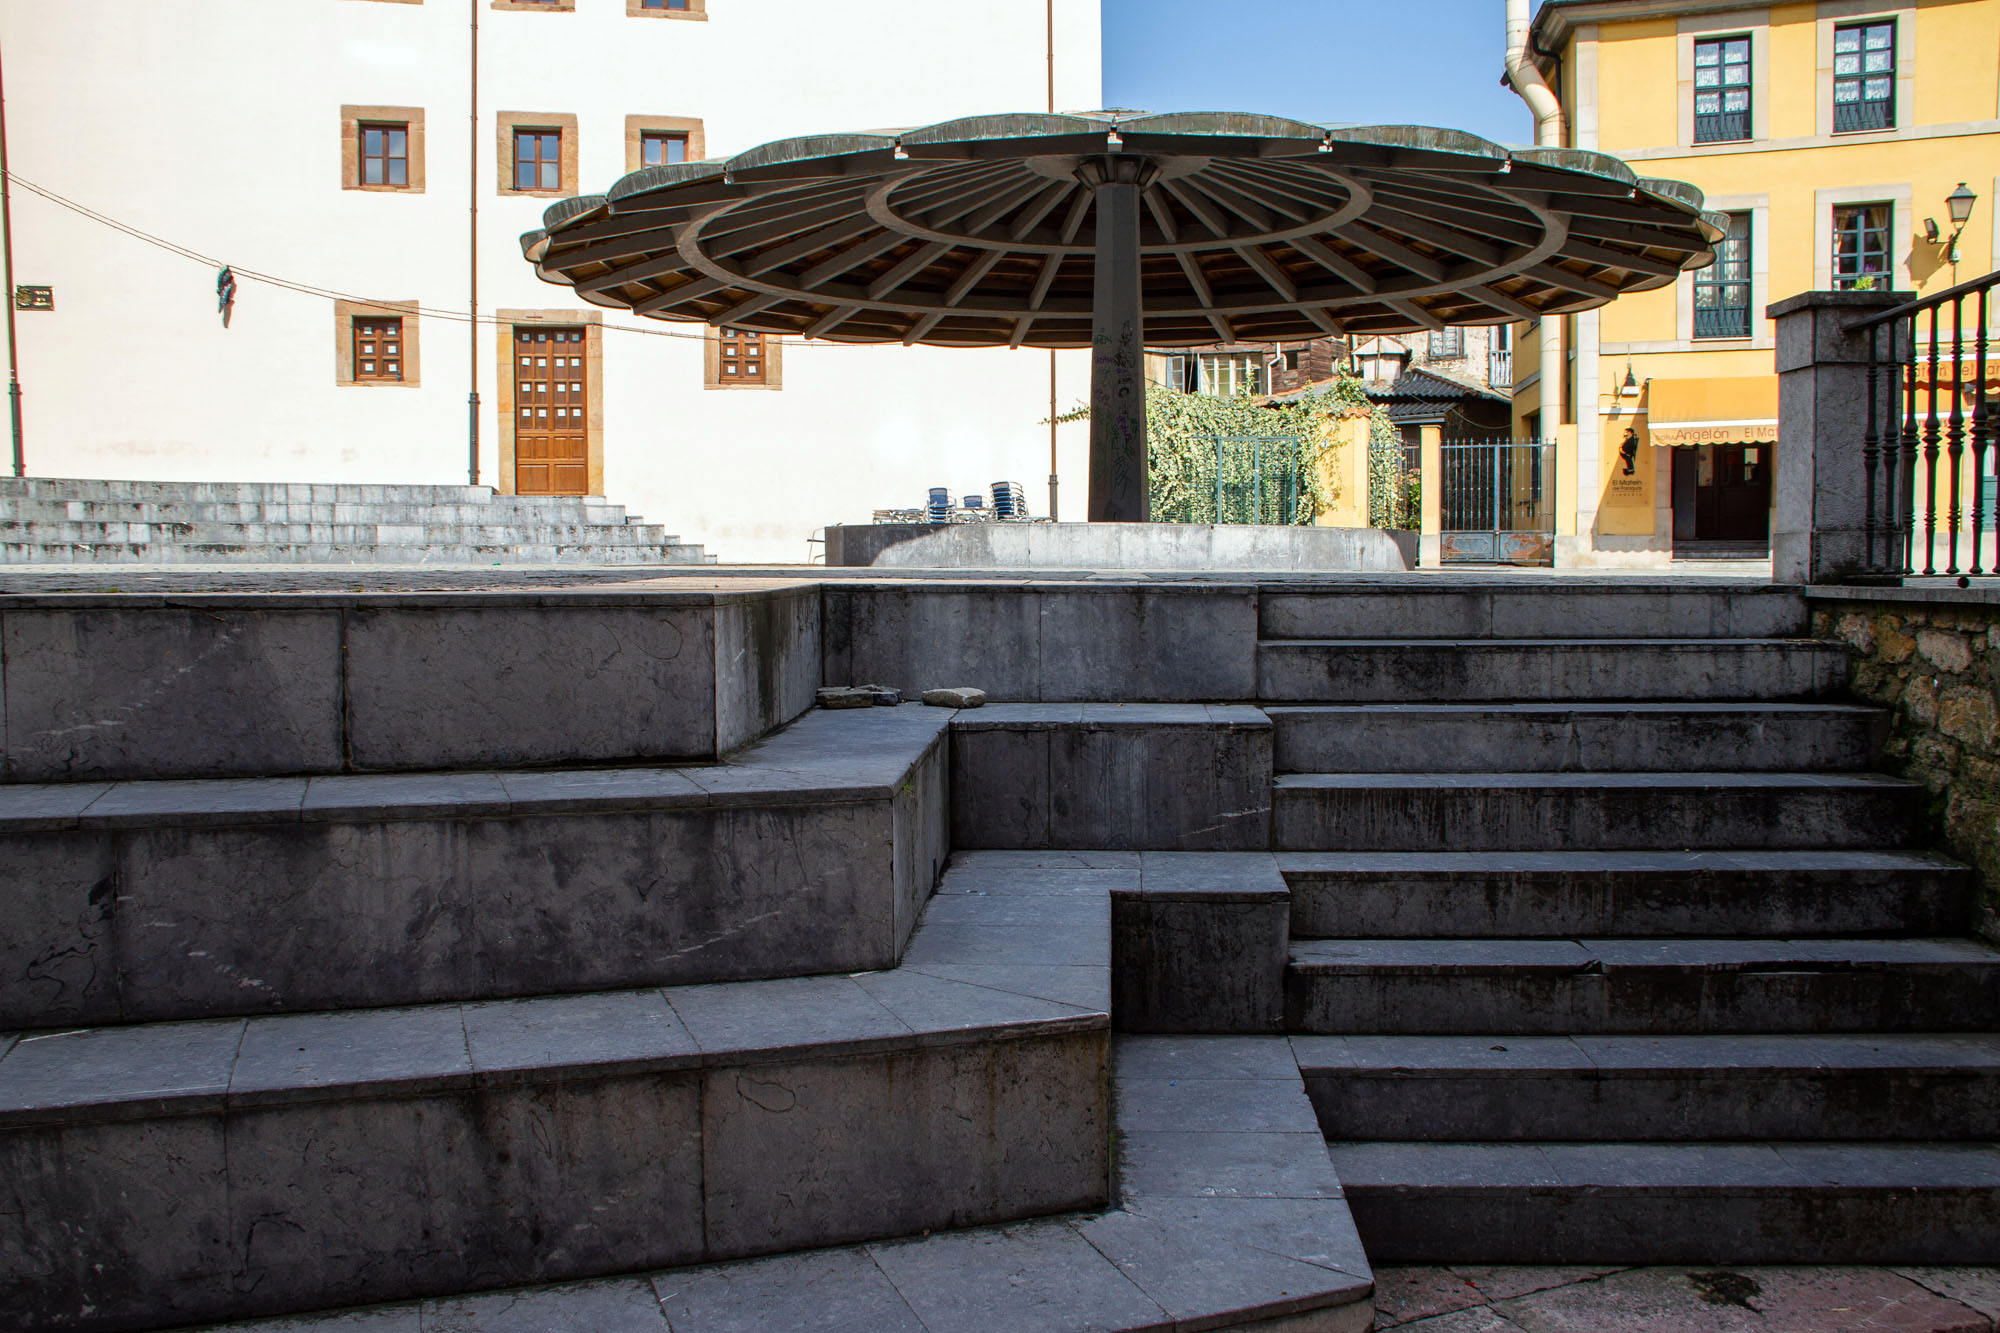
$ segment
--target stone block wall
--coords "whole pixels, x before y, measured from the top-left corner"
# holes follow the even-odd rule
[[[1988,593],[1927,589],[1917,593],[1888,591],[1867,600],[1811,594],[1813,636],[1841,641],[1854,650],[1850,684],[1858,698],[1887,707],[1893,714],[1882,754],[1884,768],[1925,784],[1932,794],[1930,819],[1946,851],[1978,869],[1981,887],[1974,924],[1983,935],[2000,941],[2000,599]]]

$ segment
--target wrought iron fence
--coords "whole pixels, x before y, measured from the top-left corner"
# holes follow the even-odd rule
[[[1867,408],[1861,455],[1865,474],[1865,574],[1891,578],[2000,572],[1993,484],[2000,442],[1996,387],[2000,374],[1990,343],[1991,301],[2000,270],[1981,278],[1851,323],[1848,328],[1868,338]],[[1969,562],[1961,569],[1961,550]]]
[[[1371,434],[1369,445],[1369,525],[1374,528],[1415,530],[1421,527],[1421,446],[1412,429],[1409,437],[1383,435],[1379,438]]]
[[[1551,440],[1501,440],[1447,441],[1441,447],[1441,554],[1444,561],[1528,564],[1553,563],[1555,446]]]
[[[1154,522],[1220,524],[1293,524],[1311,521],[1313,514],[1303,511],[1301,501],[1307,498],[1301,470],[1311,463],[1297,434],[1211,436],[1213,449],[1194,453],[1184,474],[1171,485],[1161,485],[1156,477],[1150,514]]]

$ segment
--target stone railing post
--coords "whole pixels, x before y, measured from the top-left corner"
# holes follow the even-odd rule
[[[1779,418],[1772,544],[1775,581],[1816,584],[1845,582],[1866,571],[1866,482],[1863,447],[1867,430],[1869,337],[1846,329],[1849,322],[1915,299],[1913,293],[1880,291],[1812,291],[1769,305],[1766,314],[1776,322],[1775,351],[1779,385]],[[1897,356],[1907,350],[1907,336],[1900,333],[1880,340],[1885,353]],[[1901,421],[1896,405],[1882,404],[1890,420]]]

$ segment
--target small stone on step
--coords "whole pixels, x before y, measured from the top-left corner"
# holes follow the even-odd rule
[[[925,690],[922,695],[922,702],[927,705],[954,708],[978,708],[986,702],[987,696],[984,690],[971,687],[949,687]]]
[[[829,686],[817,689],[817,700],[820,707],[827,709],[841,709],[871,707],[876,703],[875,692],[868,687]]]

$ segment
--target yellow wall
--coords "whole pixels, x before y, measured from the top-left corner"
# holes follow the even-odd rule
[[[1862,16],[1812,2],[1771,5],[1766,28],[1748,22],[1759,14],[1747,6],[1741,29],[1725,14],[1691,15],[1686,22],[1712,34],[1750,31],[1755,51],[1752,77],[1761,76],[1751,145],[1686,147],[1691,89],[1682,88],[1683,50],[1693,43],[1676,16],[1620,22],[1576,14],[1559,81],[1573,134],[1596,124],[1596,148],[1627,159],[1640,176],[1685,180],[1700,187],[1716,207],[1749,211],[1743,197],[1762,196],[1751,266],[1764,272],[1753,295],[1751,340],[1691,340],[1689,280],[1615,300],[1599,315],[1599,401],[1577,404],[1579,418],[1598,427],[1595,533],[1611,536],[1669,536],[1655,526],[1669,500],[1657,494],[1660,465],[1644,442],[1628,477],[1618,450],[1626,429],[1645,422],[1616,391],[1629,367],[1637,380],[1773,375],[1772,326],[1762,307],[1827,283],[1832,202],[1815,193],[1850,188],[1896,202],[1895,287],[1929,293],[2000,268],[1994,245],[2000,159],[2000,0],[1923,0],[1903,9],[1890,0],[1882,12],[1904,14],[1899,47],[1898,130],[1882,134],[1819,136],[1831,83],[1819,66],[1826,25]],[[1958,243],[1961,261],[1955,272],[1922,231],[1927,216],[1951,233],[1945,197],[1963,180],[1980,197]],[[1515,341],[1516,385],[1535,371],[1539,340],[1532,326],[1519,326]],[[1575,489],[1559,497],[1561,531],[1575,532]],[[1516,423],[1535,411],[1538,389],[1516,389]],[[1576,87],[1576,71],[1590,69],[1581,45],[1592,42],[1596,76],[1590,87]],[[1569,461],[1564,477],[1581,483]]]
[[[1675,21],[1670,19],[1598,26],[1598,88],[1618,90],[1618,96],[1598,98],[1599,141],[1604,144],[1675,144],[1678,95],[1676,75]]]

